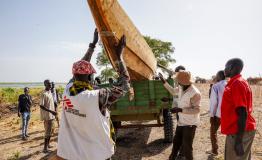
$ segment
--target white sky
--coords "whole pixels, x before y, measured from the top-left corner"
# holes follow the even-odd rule
[[[171,41],[176,49],[174,56],[177,62],[173,67],[182,64],[196,76],[209,78],[219,70],[224,69],[225,64],[228,59],[236,57],[242,58],[245,64],[243,72],[244,77],[257,76],[262,73],[262,26],[262,0],[152,0],[119,0],[122,6],[137,27],[143,34],[166,41]],[[81,58],[84,54],[92,38],[94,27],[93,19],[85,0],[54,0],[38,1],[34,0],[14,1],[5,0],[0,2],[0,57],[0,82],[29,82],[42,81],[47,78],[61,82],[66,82],[71,76],[71,67],[73,62]],[[92,61],[95,63],[95,56]],[[96,53],[100,50],[96,48]]]

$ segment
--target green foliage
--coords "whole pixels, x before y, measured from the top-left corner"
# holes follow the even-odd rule
[[[148,44],[152,50],[157,60],[158,64],[160,64],[164,66],[164,67],[168,67],[170,63],[174,63],[176,62],[172,55],[173,54],[175,49],[172,44],[171,42],[167,42],[159,40],[160,39],[155,39],[148,36],[144,36],[145,39]]]
[[[33,97],[39,97],[41,93],[43,90],[43,88],[30,88],[30,90],[29,94]]]
[[[102,47],[102,52],[99,52],[96,60],[96,64],[100,67],[104,67],[102,66],[108,67],[106,66],[110,65],[110,62],[103,47],[104,46],[100,46]]]
[[[2,104],[2,102],[5,103],[17,104],[18,99],[19,95],[23,93],[23,89],[7,88],[2,88],[0,91],[0,100]]]
[[[55,89],[57,89],[59,95],[62,95],[64,91],[64,87],[60,86],[59,86]]]
[[[111,78],[116,78],[117,77],[117,73],[115,72],[113,68],[106,68],[101,71],[101,76],[100,76],[102,83],[108,82],[108,79]]]
[[[176,62],[172,55],[173,54],[175,49],[172,44],[171,42],[167,42],[157,39],[152,38],[148,36],[144,36],[145,39],[148,44],[152,50],[157,60],[157,63],[160,64],[165,67],[168,67],[170,63],[174,63]],[[98,53],[97,60],[96,58],[96,63],[100,68],[104,67],[106,68],[102,70],[101,73],[100,77],[102,77],[102,82],[106,82],[107,81],[109,77],[113,77],[116,74],[110,64],[110,62],[102,45],[102,52]]]
[[[13,104],[17,105],[18,101],[18,99],[19,95],[24,93],[23,88],[1,88],[0,91],[0,103]],[[32,97],[39,96],[42,90],[42,88],[32,88],[31,90],[30,88],[30,93],[29,93]]]
[[[20,151],[15,151],[10,158],[7,159],[9,160],[19,160],[21,155]]]

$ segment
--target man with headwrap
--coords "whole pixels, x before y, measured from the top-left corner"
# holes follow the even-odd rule
[[[129,79],[129,75],[122,57],[123,51],[126,44],[126,39],[124,35],[115,48],[117,55],[117,69],[119,76],[117,85],[110,88],[94,89],[91,82],[92,76],[96,72],[90,62],[91,56],[96,43],[98,39],[98,34],[95,30],[94,41],[89,46],[89,50],[83,59],[73,64],[72,72],[74,76],[74,81],[69,83],[66,87],[63,97],[63,101],[64,101],[58,139],[58,148],[57,155],[65,159],[74,160],[81,160],[85,159],[89,160],[102,160],[109,159],[114,153],[114,143],[111,136],[111,129],[110,114],[109,110],[111,105],[124,95],[130,88]]]

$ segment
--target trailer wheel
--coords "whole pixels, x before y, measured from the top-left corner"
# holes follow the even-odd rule
[[[173,122],[172,115],[169,109],[165,109],[163,110],[164,126],[164,141],[168,143],[172,143],[173,139]]]
[[[112,139],[113,139],[115,143],[117,139],[118,128],[121,126],[121,121],[115,121],[113,122],[112,122],[114,127],[115,133],[116,134],[112,135]]]

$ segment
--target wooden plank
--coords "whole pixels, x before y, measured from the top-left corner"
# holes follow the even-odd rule
[[[115,61],[116,61],[115,52],[115,44],[117,44],[122,35],[125,34],[127,39],[127,45],[124,52],[123,57],[126,63],[131,79],[131,80],[135,80],[152,79],[156,70],[157,62],[155,57],[150,48],[146,42],[141,34],[129,18],[125,12],[116,0],[87,0],[92,13],[99,33],[107,54],[112,65],[116,70],[116,66]]]

